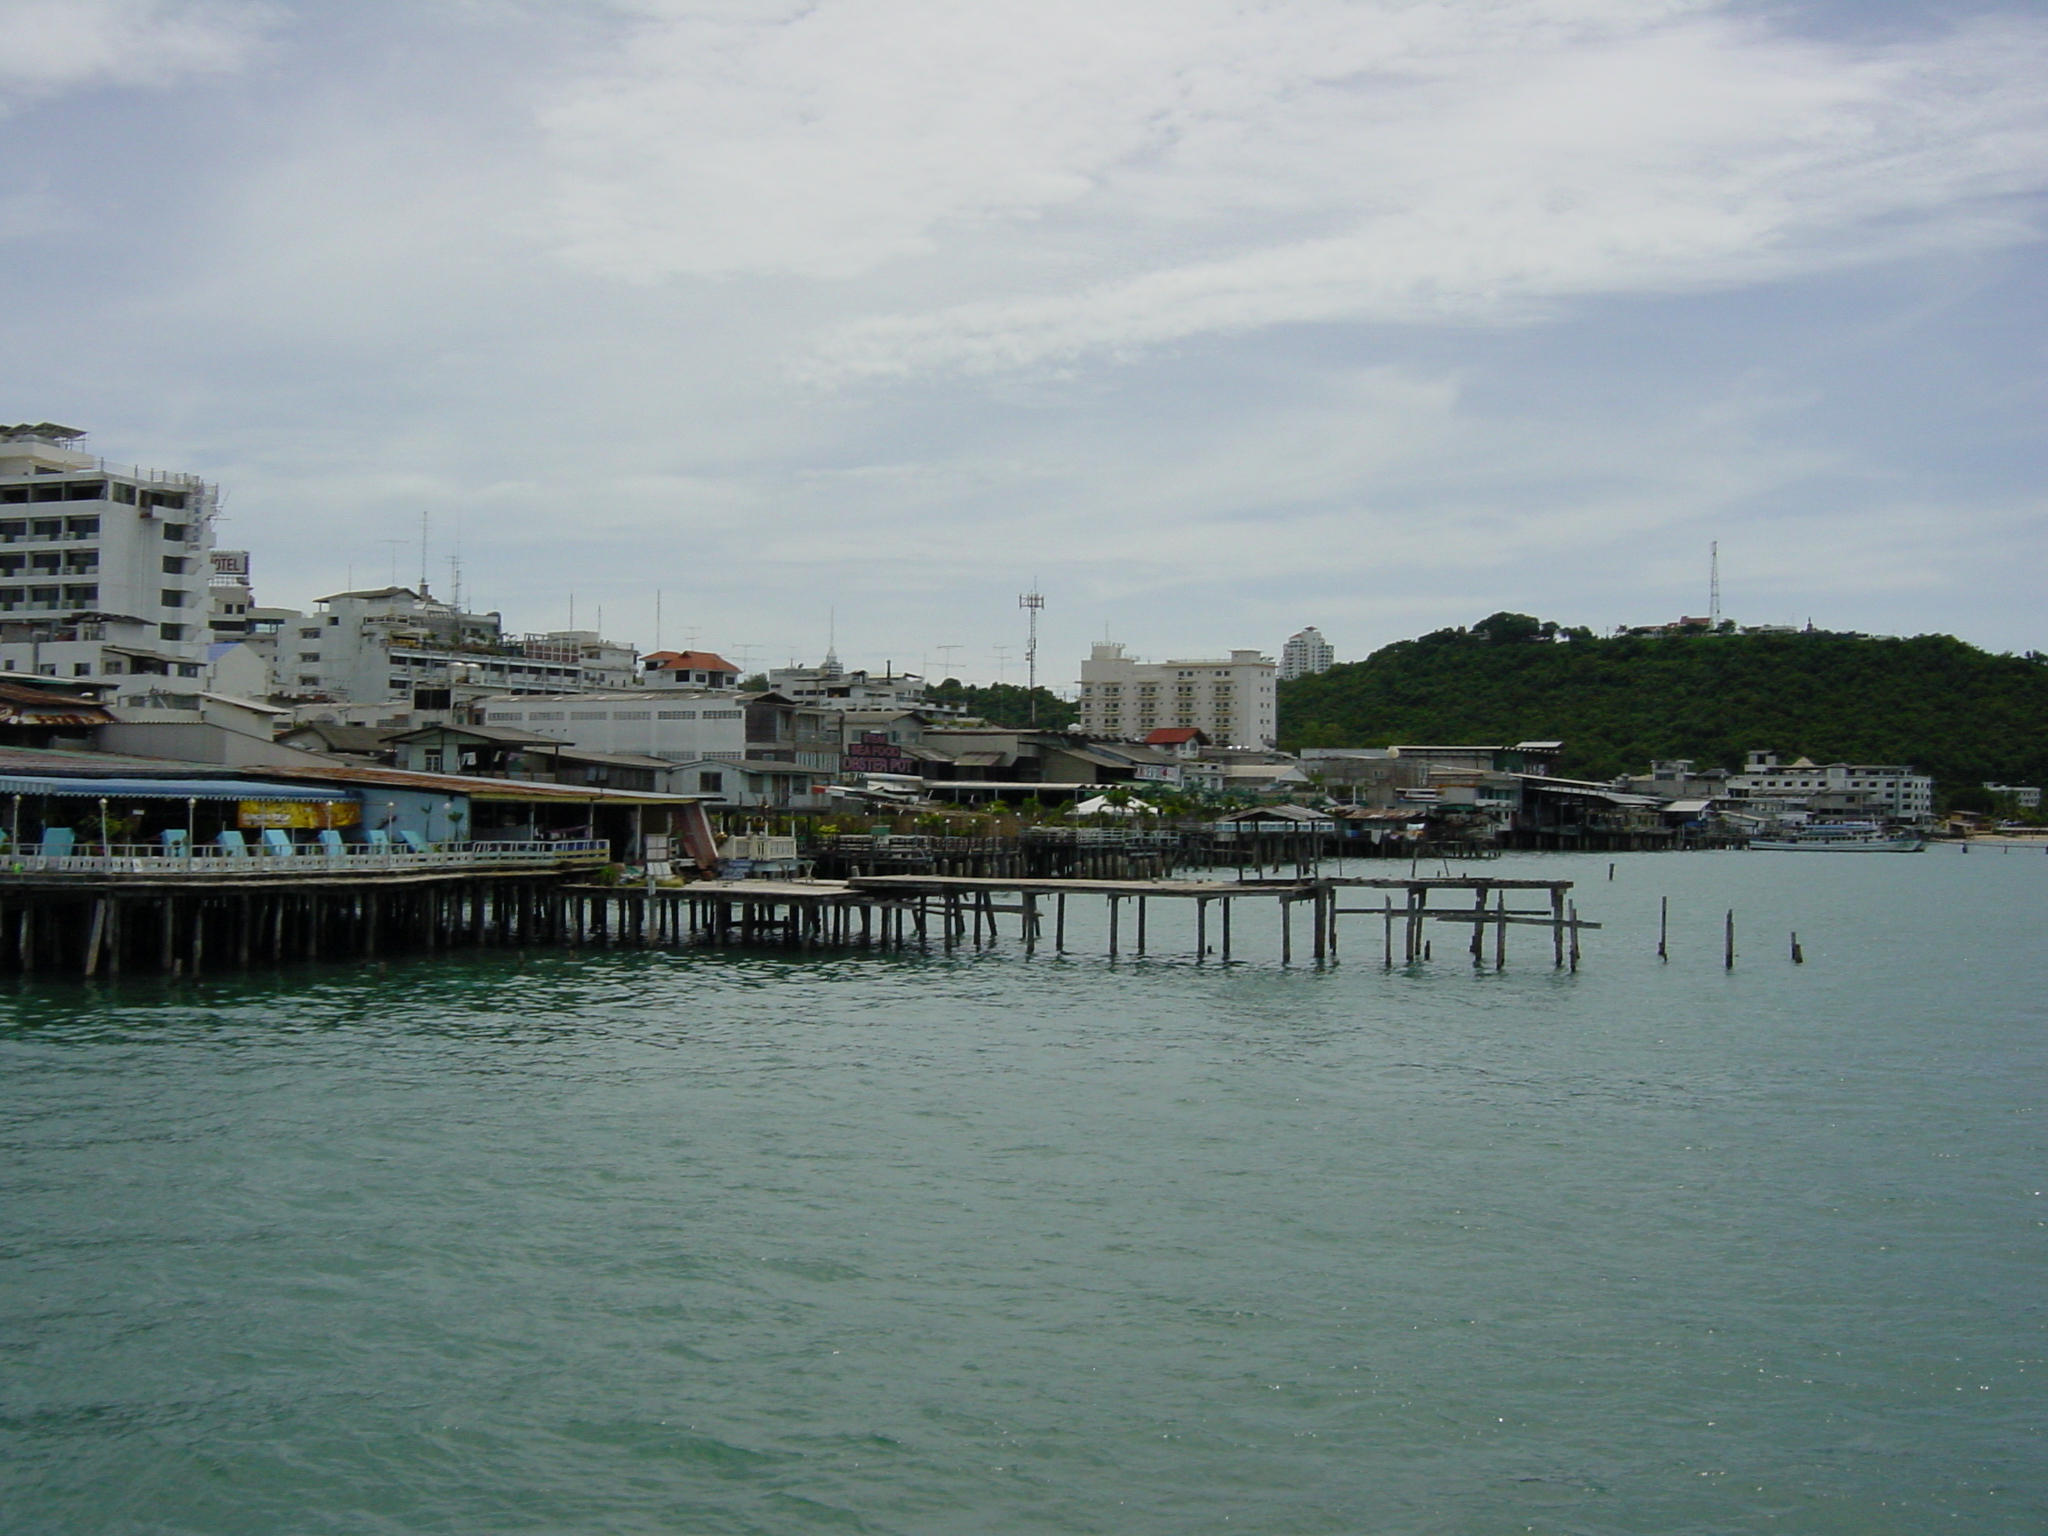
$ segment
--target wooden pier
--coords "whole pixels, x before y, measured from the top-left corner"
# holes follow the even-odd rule
[[[16,861],[0,873],[0,972],[94,977],[151,972],[195,977],[206,970],[478,948],[782,946],[946,950],[1016,939],[1026,954],[1100,944],[1111,959],[1163,953],[1158,903],[1192,903],[1193,923],[1179,925],[1165,951],[1228,964],[1245,958],[1247,903],[1274,916],[1279,962],[1336,963],[1348,918],[1378,920],[1380,961],[1389,969],[1433,959],[1429,923],[1462,925],[1473,965],[1505,966],[1510,926],[1547,926],[1555,965],[1577,967],[1583,922],[1568,897],[1573,882],[1479,877],[1097,878],[875,872],[836,880],[707,880],[684,884],[603,885],[592,878],[605,856],[597,846],[475,845],[414,852],[244,859],[89,857]],[[1509,906],[1523,891],[1547,896],[1542,906]],[[1382,893],[1376,906],[1357,900],[1367,891]]]
[[[1241,960],[1242,904],[1276,904],[1279,961],[1337,962],[1343,916],[1376,917],[1383,929],[1382,962],[1395,966],[1395,930],[1401,931],[1400,964],[1411,965],[1432,957],[1425,924],[1435,922],[1469,926],[1472,963],[1483,964],[1489,939],[1495,969],[1505,967],[1510,926],[1538,924],[1551,929],[1553,964],[1577,969],[1580,932],[1601,926],[1581,919],[1568,895],[1573,882],[1451,877],[1408,879],[1319,878],[1248,881],[1059,879],[893,874],[835,880],[705,881],[674,889],[620,892],[580,887],[571,896],[594,906],[572,923],[576,942],[598,944],[956,949],[994,945],[1008,932],[1029,955],[1044,946],[1057,955],[1072,952],[1077,902],[1101,902],[1103,951],[1112,958],[1158,953],[1153,902],[1192,902],[1195,960]],[[1344,906],[1345,891],[1375,888],[1389,893],[1379,906]],[[1509,892],[1546,892],[1544,907],[1510,909]],[[1470,906],[1430,906],[1433,896],[1467,893]]]

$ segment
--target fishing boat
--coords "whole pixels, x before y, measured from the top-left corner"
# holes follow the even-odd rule
[[[1911,833],[1886,831],[1873,823],[1819,823],[1788,830],[1772,837],[1752,839],[1747,846],[1754,851],[1883,852],[1921,852],[1927,847],[1924,839]]]

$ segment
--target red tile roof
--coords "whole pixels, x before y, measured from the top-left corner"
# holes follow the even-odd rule
[[[738,674],[739,668],[715,653],[690,650],[686,651],[659,651],[647,654],[642,660],[652,663],[659,663],[660,670],[714,670]]]

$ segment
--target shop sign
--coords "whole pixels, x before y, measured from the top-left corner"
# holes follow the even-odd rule
[[[323,830],[357,826],[361,823],[361,806],[355,802],[299,802],[243,801],[238,803],[237,826],[243,829],[294,829]]]

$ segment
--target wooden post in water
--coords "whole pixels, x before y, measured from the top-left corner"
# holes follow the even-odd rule
[[[1384,968],[1391,971],[1394,965],[1393,956],[1392,936],[1394,924],[1394,912],[1391,902],[1391,896],[1383,898],[1384,956]]]
[[[1794,964],[1804,964],[1803,950],[1796,931],[1793,931],[1790,936],[1790,958]]]
[[[1658,958],[1662,961],[1668,961],[1668,927],[1669,901],[1668,896],[1660,899],[1660,916],[1659,937],[1657,950]]]
[[[93,913],[84,961],[84,975],[89,979],[97,973],[108,918],[108,902],[104,897],[94,903]]]
[[[1728,909],[1725,922],[1724,947],[1724,969],[1732,970],[1735,962],[1736,950],[1736,936],[1735,915],[1733,909]]]
[[[1147,898],[1141,895],[1136,898],[1137,915],[1136,936],[1136,953],[1142,957],[1146,952],[1147,932]]]
[[[1055,945],[1056,953],[1065,953],[1066,914],[1067,894],[1063,891],[1056,894],[1055,901]]]
[[[1282,964],[1291,964],[1292,956],[1292,944],[1293,900],[1283,897],[1280,902],[1280,913],[1282,921]]]
[[[1484,919],[1490,898],[1490,892],[1484,884],[1479,884],[1475,891],[1476,898],[1470,945],[1471,960],[1475,968],[1482,966],[1486,925]]]
[[[1112,894],[1108,899],[1108,953],[1111,958],[1117,958],[1119,951],[1119,933],[1120,899]]]
[[[1562,886],[1554,885],[1550,889],[1550,900],[1552,924],[1554,968],[1562,968],[1565,963],[1565,905],[1564,890]]]
[[[1234,898],[1227,896],[1220,898],[1222,904],[1221,925],[1221,958],[1224,963],[1229,963],[1231,958],[1232,918],[1232,909]]]
[[[1570,926],[1570,943],[1569,954],[1570,970],[1574,972],[1578,969],[1581,952],[1576,903],[1572,902],[1568,907]]]
[[[1197,955],[1198,963],[1203,963],[1208,953],[1207,934],[1207,910],[1210,898],[1200,897],[1196,899],[1197,921]]]
[[[1508,922],[1507,895],[1504,890],[1500,892],[1498,906],[1498,920],[1495,927],[1495,968],[1497,972],[1504,969],[1506,950]]]

